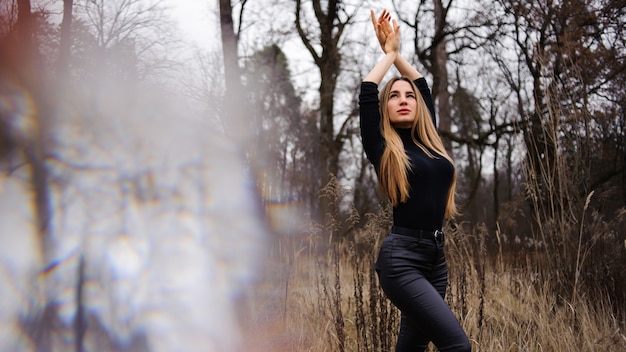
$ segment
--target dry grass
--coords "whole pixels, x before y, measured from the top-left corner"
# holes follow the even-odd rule
[[[373,267],[378,247],[388,228],[387,212],[368,217],[365,225],[352,231],[349,236],[340,240],[329,240],[317,235],[279,240],[269,259],[266,277],[249,298],[242,317],[246,323],[244,350],[269,351],[393,351],[399,315],[382,294]],[[467,332],[475,351],[626,351],[625,321],[614,314],[616,310],[608,295],[578,292],[574,301],[555,291],[551,277],[540,270],[542,253],[515,254],[515,261],[500,247],[489,249],[486,244],[487,232],[480,228],[471,233],[449,228],[446,248],[450,272],[447,300]]]

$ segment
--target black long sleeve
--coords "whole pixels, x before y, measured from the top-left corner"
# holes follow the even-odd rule
[[[410,187],[410,192],[408,201],[393,208],[393,219],[395,225],[409,228],[427,230],[441,229],[443,223],[449,189],[454,172],[452,164],[444,158],[431,151],[435,158],[431,158],[417,145],[412,141],[410,129],[397,129],[404,144],[411,166],[408,175]],[[378,172],[381,157],[384,150],[385,142],[380,130],[380,117],[378,94],[378,86],[372,82],[362,82],[359,98],[360,110],[361,137],[366,155]],[[432,97],[425,78],[420,78],[415,82],[431,114],[436,127],[435,111]]]

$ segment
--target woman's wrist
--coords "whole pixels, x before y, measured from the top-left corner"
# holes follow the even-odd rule
[[[398,51],[392,50],[394,51],[389,51],[384,54],[387,56],[389,56],[393,58],[393,61],[395,61],[399,55]]]

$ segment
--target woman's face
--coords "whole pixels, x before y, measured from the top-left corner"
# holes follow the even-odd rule
[[[391,125],[397,128],[410,128],[412,125],[417,115],[416,109],[417,107],[415,92],[413,91],[412,86],[409,82],[402,80],[398,80],[392,84],[387,101],[387,108]]]

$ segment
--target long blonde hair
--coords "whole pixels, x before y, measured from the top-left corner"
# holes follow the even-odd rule
[[[432,150],[449,161],[454,166],[454,162],[445,149],[438,133],[426,104],[414,83],[406,77],[394,77],[384,87],[379,96],[379,106],[381,117],[381,132],[385,140],[385,147],[379,166],[379,185],[382,191],[387,195],[394,206],[407,201],[410,189],[407,172],[410,167],[410,163],[401,138],[390,122],[387,104],[392,85],[399,80],[407,81],[411,86],[415,94],[417,106],[416,117],[411,128],[411,135],[414,143],[420,148],[431,158],[437,158],[430,150]],[[455,202],[456,174],[456,169],[453,175],[453,179],[449,190],[445,214],[446,219],[458,214]],[[415,138],[416,133],[420,137],[421,143]]]

